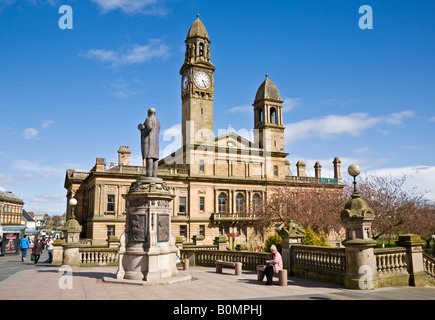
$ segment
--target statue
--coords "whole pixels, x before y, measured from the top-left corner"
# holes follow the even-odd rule
[[[155,116],[156,111],[153,107],[148,110],[148,117],[144,124],[139,124],[138,128],[141,132],[141,141],[142,157],[146,164],[146,177],[157,177],[159,154],[159,140],[160,124],[159,120]]]

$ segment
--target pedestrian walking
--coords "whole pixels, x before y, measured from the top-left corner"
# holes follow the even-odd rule
[[[34,255],[34,264],[36,265],[39,260],[41,254],[43,250],[43,245],[42,240],[37,240],[32,250],[32,254]]]
[[[24,262],[26,258],[27,254],[27,250],[29,249],[30,245],[30,243],[28,239],[28,236],[24,236],[24,238],[22,238],[20,242],[19,247],[21,251],[22,258],[22,262]]]
[[[53,251],[53,240],[50,235],[46,243],[47,248],[49,257],[48,258],[46,261],[43,262],[48,263],[52,263]]]

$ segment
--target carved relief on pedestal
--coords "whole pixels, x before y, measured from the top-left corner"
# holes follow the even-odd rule
[[[170,237],[170,216],[165,214],[164,215],[160,214],[162,215],[158,215],[158,228],[157,230],[158,242],[168,242]]]
[[[142,242],[146,242],[146,215],[142,215],[132,214],[129,219],[129,234],[130,238],[129,241]]]

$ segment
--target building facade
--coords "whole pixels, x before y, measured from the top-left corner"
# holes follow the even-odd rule
[[[275,188],[288,184],[298,188],[311,187],[309,182],[320,182],[329,184],[334,188],[341,188],[340,159],[334,158],[334,178],[322,178],[320,163],[315,164],[315,177],[307,177],[303,160],[297,163],[297,176],[290,176],[290,166],[285,149],[283,114],[282,110],[283,102],[278,89],[266,74],[265,80],[259,87],[253,103],[253,138],[249,140],[237,134],[229,128],[225,134],[215,137],[213,128],[214,73],[216,69],[210,59],[210,41],[207,30],[198,17],[189,30],[186,40],[185,60],[180,70],[181,85],[182,145],[180,149],[160,160],[158,176],[166,182],[174,197],[172,203],[172,230],[175,236],[179,236],[190,242],[195,236],[204,237],[204,244],[211,244],[216,236],[234,236],[239,244],[243,243],[253,246],[257,235],[255,227],[256,218],[252,210],[252,204],[266,198]],[[130,148],[122,145],[118,151],[118,164],[107,167],[103,158],[97,158],[95,165],[89,172],[79,172],[69,168],[66,173],[65,184],[67,191],[67,217],[71,214],[69,199],[73,197],[79,201],[75,209],[75,215],[83,228],[82,237],[91,239],[95,242],[103,242],[111,235],[119,236],[124,232],[125,222],[125,202],[122,195],[127,193],[132,182],[146,171],[143,166],[130,166]]]

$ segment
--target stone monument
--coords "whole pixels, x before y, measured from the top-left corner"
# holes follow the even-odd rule
[[[143,160],[147,167],[147,176],[142,176],[132,183],[129,192],[124,195],[126,202],[126,220],[125,231],[121,238],[121,245],[119,251],[119,266],[116,276],[116,280],[105,277],[105,281],[112,281],[130,283],[155,284],[189,280],[190,276],[180,275],[176,266],[176,259],[178,250],[175,244],[175,238],[171,231],[171,202],[173,197],[165,183],[162,179],[157,177],[158,143],[160,124],[155,116],[156,110],[151,108],[148,112],[148,117],[144,124],[138,127],[141,132],[141,140]]]

